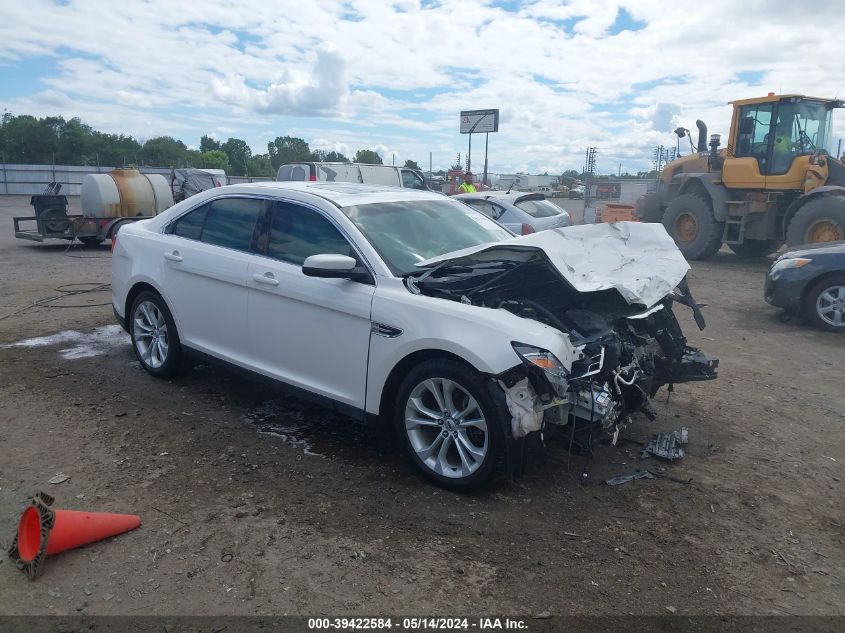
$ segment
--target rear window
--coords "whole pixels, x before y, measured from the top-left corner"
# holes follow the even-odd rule
[[[281,166],[277,175],[277,181],[308,181],[310,178],[310,165],[304,164],[291,164]]]
[[[555,204],[545,199],[529,199],[517,201],[515,205],[533,217],[538,218],[551,217],[561,214],[562,210]]]

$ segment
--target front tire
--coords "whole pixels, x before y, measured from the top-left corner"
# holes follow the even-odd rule
[[[804,307],[807,318],[818,328],[835,332],[845,332],[845,274],[837,274],[818,281],[812,286],[807,293]]]
[[[504,458],[506,440],[504,431],[508,414],[504,404],[495,402],[486,379],[474,369],[459,361],[448,359],[433,359],[421,363],[408,373],[399,389],[394,412],[394,421],[398,435],[414,464],[426,478],[443,487],[458,492],[470,492],[488,484],[495,476]]]
[[[736,254],[741,257],[750,258],[757,258],[764,257],[776,251],[782,243],[776,240],[746,240],[739,244],[729,244],[729,248]]]
[[[181,345],[173,318],[164,300],[158,293],[151,291],[143,291],[134,299],[129,316],[129,331],[136,357],[147,372],[156,377],[170,377],[178,372],[182,356]]]
[[[721,247],[724,223],[716,220],[711,209],[709,201],[697,194],[680,194],[668,206],[664,215],[662,222],[667,232],[672,236],[681,252],[687,259],[696,260],[703,260],[712,257]]]
[[[806,202],[795,214],[787,227],[787,245],[792,246],[815,243],[845,240],[845,197],[839,196],[823,196]]]

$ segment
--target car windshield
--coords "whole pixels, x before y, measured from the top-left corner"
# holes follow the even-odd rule
[[[512,234],[483,214],[463,204],[444,198],[443,200],[426,200],[373,203],[343,207],[343,211],[372,245],[395,275],[401,276],[417,270],[416,263],[457,250],[512,238]]]
[[[550,217],[558,215],[563,211],[556,204],[544,199],[527,199],[517,201],[515,205],[533,217],[538,218]]]

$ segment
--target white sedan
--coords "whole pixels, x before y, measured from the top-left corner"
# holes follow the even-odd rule
[[[180,368],[184,355],[211,357],[275,380],[300,396],[314,398],[358,420],[380,417],[392,420],[414,464],[433,481],[463,492],[483,485],[506,466],[521,463],[521,441],[551,424],[577,433],[616,432],[637,410],[650,414],[649,398],[663,384],[715,378],[717,363],[686,344],[671,309],[675,300],[688,304],[700,315],[685,286],[686,263],[660,224],[623,224],[550,230],[517,238],[484,214],[435,193],[354,184],[273,182],[214,188],[191,197],[154,218],[122,227],[113,246],[112,281],[114,313],[130,334],[138,361],[153,376],[168,377]]]

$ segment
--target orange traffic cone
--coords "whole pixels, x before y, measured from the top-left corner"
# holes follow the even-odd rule
[[[41,491],[32,498],[32,504],[21,515],[17,534],[9,551],[9,555],[14,559],[18,568],[25,571],[31,580],[36,578],[43,570],[43,561],[47,556],[88,544],[135,529],[142,524],[139,516],[131,515],[50,509],[54,499]]]

